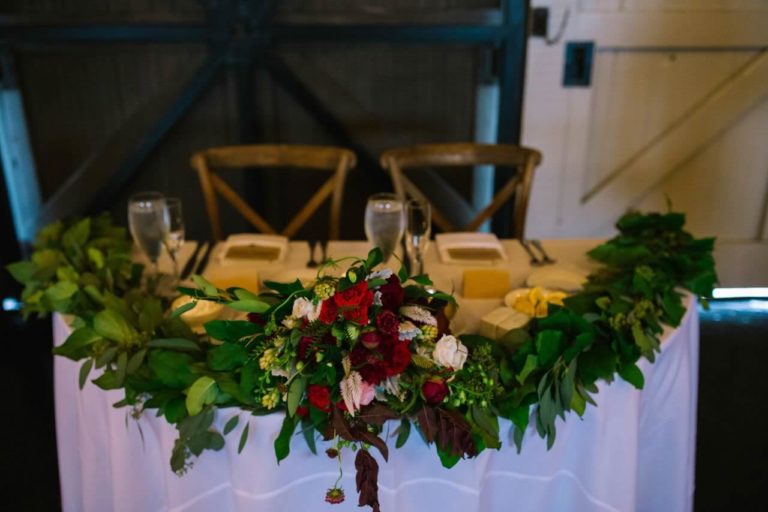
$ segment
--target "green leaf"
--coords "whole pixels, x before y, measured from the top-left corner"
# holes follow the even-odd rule
[[[227,289],[232,293],[233,293],[238,300],[255,300],[253,301],[259,300],[258,296],[252,292],[246,289],[237,287]]]
[[[581,417],[582,417],[585,411],[586,407],[586,401],[581,395],[578,391],[573,393],[570,404],[570,409],[574,411]]]
[[[143,303],[138,320],[140,329],[145,333],[152,334],[160,325],[163,319],[163,308],[160,299],[150,298]]]
[[[215,286],[202,276],[196,274],[191,276],[191,278],[195,285],[204,292],[207,296],[218,296],[218,290],[216,286]]]
[[[473,422],[480,428],[480,433],[487,446],[491,448],[499,448],[501,444],[498,438],[499,430],[498,417],[491,413],[487,409],[473,404],[470,409]]]
[[[599,378],[606,379],[611,379],[616,369],[617,359],[617,355],[609,346],[600,344],[601,345],[593,344],[590,348],[579,356],[579,365],[578,369],[585,382],[593,382]]]
[[[547,329],[539,332],[536,337],[535,342],[536,349],[538,353],[538,363],[542,368],[546,368],[552,365],[558,357],[562,351],[564,343],[562,331]]]
[[[213,320],[206,323],[204,326],[206,333],[212,338],[223,341],[228,341],[232,342],[239,341],[245,338],[253,336],[261,332],[261,327],[251,322],[247,321],[217,320]]]
[[[411,279],[415,282],[423,286],[432,286],[433,284],[432,280],[430,279],[428,275],[419,275],[415,276],[412,276]]]
[[[307,383],[306,377],[299,375],[292,381],[287,394],[287,407],[289,416],[294,416],[297,408],[303,396]]]
[[[19,261],[7,265],[6,268],[15,280],[22,284],[27,284],[28,282],[32,281],[37,269],[37,265],[30,261]]]
[[[117,341],[122,343],[126,343],[137,337],[137,332],[130,325],[122,315],[116,311],[111,309],[105,309],[94,316],[93,327],[98,334],[107,339]]]
[[[230,371],[239,366],[241,366],[248,360],[248,353],[242,345],[231,343],[225,343],[209,350],[207,356],[208,365],[212,370],[219,371]]]
[[[188,416],[185,401],[185,399],[181,397],[174,397],[165,404],[164,411],[164,416],[169,423],[174,424],[179,422]]]
[[[280,283],[272,281],[265,281],[264,284],[266,287],[275,291],[279,294],[284,296],[288,296],[294,293],[299,292],[304,290],[301,280],[297,279],[290,283]]]
[[[136,372],[143,362],[147,352],[147,348],[143,348],[132,355],[128,361],[126,371],[130,375]]]
[[[183,338],[160,338],[151,340],[146,345],[153,348],[159,348],[185,352],[197,352],[201,351],[200,346],[195,342],[191,340]]]
[[[239,415],[234,415],[233,417],[229,419],[225,425],[223,430],[223,434],[226,435],[230,433],[237,425],[239,420]]]
[[[632,333],[635,342],[640,349],[644,356],[652,362],[655,360],[654,351],[660,347],[658,340],[648,335],[640,324],[632,324]]]
[[[442,465],[444,467],[449,469],[456,465],[461,458],[459,454],[453,455],[449,451],[441,449],[436,443],[437,452]]]
[[[241,453],[245,446],[248,439],[249,429],[250,424],[251,423],[247,422],[241,434],[238,446],[238,454]]]
[[[406,265],[402,265],[398,271],[397,276],[401,283],[403,283],[408,280],[408,272],[405,266]]]
[[[398,429],[398,433],[396,441],[396,448],[400,448],[405,445],[410,434],[411,430],[411,424],[407,417],[403,417],[400,425]]]
[[[379,247],[374,247],[368,254],[365,264],[365,267],[369,272],[383,261],[383,253]]]
[[[626,381],[633,385],[636,389],[643,389],[644,385],[644,377],[642,372],[636,364],[628,364],[619,367],[618,372],[621,377]]]
[[[267,311],[270,307],[270,305],[264,302],[257,300],[239,300],[228,303],[228,306],[233,309],[239,311],[251,313],[263,313]]]
[[[118,347],[114,346],[110,346],[97,358],[95,364],[97,369],[103,367],[112,362],[116,355],[117,355]]]
[[[516,377],[516,380],[521,384],[523,384],[532,371],[536,369],[538,365],[538,360],[537,356],[533,354],[529,354],[526,358],[523,369],[520,372]]]
[[[215,380],[207,376],[202,376],[197,379],[190,387],[187,392],[186,405],[188,413],[192,416],[199,414],[202,410],[204,405],[212,404],[216,399],[218,392],[218,387]]]
[[[510,419],[514,424],[517,428],[524,432],[527,427],[529,422],[530,407],[528,404],[523,406],[517,407],[511,411]]]
[[[164,385],[176,389],[182,389],[187,387],[195,380],[195,376],[190,372],[190,366],[193,361],[189,354],[164,350],[152,350],[149,355],[148,365],[157,378]]]
[[[197,305],[197,301],[192,301],[183,304],[174,310],[171,314],[171,318],[178,318],[186,312],[192,309]]]
[[[61,238],[62,244],[65,248],[80,248],[86,243],[90,234],[91,221],[90,218],[84,218],[70,227],[63,233]]]
[[[103,390],[108,390],[117,389],[121,386],[118,385],[115,372],[110,370],[106,370],[101,376],[93,380],[92,382]]]
[[[302,433],[306,443],[310,450],[313,454],[317,454],[316,444],[315,437],[315,428],[313,423],[309,417],[304,417],[301,422]]]
[[[64,309],[66,306],[61,307],[57,306],[67,301],[77,292],[79,288],[77,284],[69,281],[60,281],[47,289],[44,293],[45,297],[53,304],[55,308]]]
[[[278,465],[282,459],[287,457],[290,451],[290,441],[296,426],[296,421],[294,417],[286,415],[279,434],[274,443],[275,454],[276,454]]]
[[[54,354],[63,356],[73,360],[79,360],[87,355],[89,346],[102,339],[94,330],[89,327],[82,327],[73,331],[67,338],[64,343],[52,349]]]
[[[126,374],[128,359],[127,352],[120,352],[117,358],[117,364],[115,376],[116,386],[122,386],[124,382]]]
[[[79,374],[79,387],[82,391],[86,382],[88,376],[93,366],[93,358],[88,358],[83,364],[80,369]]]
[[[94,247],[89,247],[87,250],[88,259],[93,265],[96,269],[100,269],[104,267],[105,263],[104,256],[103,252],[98,249]]]

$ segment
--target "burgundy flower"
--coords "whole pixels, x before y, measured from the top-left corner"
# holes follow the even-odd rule
[[[257,325],[264,326],[265,326],[267,322],[267,318],[263,315],[259,313],[248,313],[247,316],[248,321]]]
[[[382,341],[382,337],[378,332],[374,331],[369,331],[361,334],[360,337],[360,341],[365,348],[370,349],[374,349],[378,347]]]
[[[330,392],[328,388],[324,386],[312,385],[307,386],[307,397],[310,404],[320,410],[326,412],[330,412]]]
[[[424,383],[422,387],[422,393],[427,403],[435,405],[441,403],[448,394],[448,387],[443,379],[436,378],[431,378]]]
[[[379,289],[381,296],[382,308],[394,311],[402,305],[404,298],[404,291],[398,278],[394,274],[389,277],[386,284],[382,285]]]
[[[309,411],[308,407],[304,406],[298,406],[296,409],[296,414],[300,417],[304,417],[308,416],[309,412]]]
[[[384,380],[387,376],[386,369],[382,365],[378,364],[367,364],[362,367],[358,370],[364,380],[368,383],[372,385],[377,385]]]
[[[406,342],[398,342],[394,344],[388,357],[385,358],[386,372],[389,377],[404,372],[411,360],[411,353],[409,347],[409,342],[405,341]]]
[[[399,318],[392,311],[386,310],[382,310],[376,319],[377,326],[382,333],[395,337],[398,335],[400,322]]]

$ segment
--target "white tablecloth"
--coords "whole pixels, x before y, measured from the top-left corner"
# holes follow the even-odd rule
[[[645,377],[645,390],[639,391],[620,379],[610,385],[601,382],[597,408],[589,406],[582,420],[572,413],[558,425],[557,440],[550,451],[531,428],[527,433],[521,454],[517,455],[508,435],[510,422],[502,421],[502,450],[487,450],[472,460],[460,461],[451,471],[442,468],[433,447],[427,447],[415,430],[404,447],[396,451],[390,441],[390,461],[385,463],[376,451],[372,452],[379,462],[379,497],[383,511],[499,511],[687,511],[692,510],[698,370],[698,317],[694,301],[689,298],[687,312],[680,327],[666,334],[656,363],[639,362]],[[162,419],[146,413],[136,422],[125,408],[117,410],[110,405],[123,398],[120,391],[105,392],[88,383],[82,392],[77,388],[79,364],[57,356],[55,363],[56,420],[63,510],[70,511],[241,511],[358,510],[354,479],[353,453],[345,453],[343,485],[348,496],[345,503],[333,507],[323,502],[324,494],[338,476],[336,463],[322,454],[312,456],[300,435],[293,440],[291,455],[277,466],[272,445],[283,418],[281,414],[249,418],[244,414],[221,452],[205,452],[182,478],[170,472],[169,459],[176,431]],[[583,252],[592,242],[553,242],[546,244],[556,258],[584,266]],[[528,270],[525,256],[508,244],[513,283],[523,279]],[[443,285],[460,275],[460,269],[437,264],[432,256],[426,265]],[[54,317],[54,343],[62,343],[70,330],[61,316]],[[464,321],[489,305],[482,301],[464,303]],[[249,443],[238,456],[237,443],[247,419],[250,423]],[[361,252],[361,244],[340,244],[331,247],[331,255],[340,256],[343,250]],[[237,409],[222,410],[215,423],[220,430]],[[292,246],[294,254],[284,266],[306,261],[306,254]],[[278,270],[262,269],[265,278]]]

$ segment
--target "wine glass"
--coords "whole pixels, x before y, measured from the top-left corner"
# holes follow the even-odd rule
[[[168,215],[165,198],[160,192],[142,192],[132,196],[129,200],[128,209],[129,228],[134,241],[149,260],[152,266],[152,272],[153,276],[158,276],[158,261],[168,230]]]
[[[165,198],[168,221],[168,228],[165,240],[165,245],[173,264],[173,276],[174,280],[178,278],[178,263],[176,255],[183,245],[185,240],[185,229],[183,215],[182,204],[180,198]]]
[[[403,203],[395,194],[387,193],[379,193],[368,198],[365,214],[365,230],[368,241],[381,250],[383,255],[383,261],[387,262],[402,238],[405,226],[405,221],[403,213]]]
[[[424,265],[423,258],[429,243],[431,232],[431,207],[429,202],[414,200],[410,200],[405,205],[405,211],[406,223],[405,227],[406,249],[410,262],[412,275],[421,275],[424,271]]]

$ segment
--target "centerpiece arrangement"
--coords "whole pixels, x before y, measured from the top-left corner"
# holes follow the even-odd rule
[[[281,411],[286,415],[274,446],[278,462],[289,455],[291,440],[298,430],[314,453],[319,439],[333,443],[324,452],[333,459],[354,451],[358,504],[378,510],[378,463],[370,451],[375,448],[386,461],[391,442],[383,436],[385,421],[396,421],[394,447],[401,447],[416,428],[447,468],[486,449],[502,449],[500,419],[510,420],[511,436],[519,450],[529,422],[552,447],[558,417],[565,421],[568,410],[583,415],[599,380],[611,381],[616,374],[640,389],[644,378],[636,363],[641,356],[653,361],[663,324],[677,326],[685,311],[679,289],[686,288],[698,296],[708,296],[716,280],[711,239],[697,240],[683,230],[684,216],[676,213],[643,215],[632,212],[618,222],[619,235],[588,253],[603,264],[581,291],[548,308],[547,314],[495,341],[478,335],[451,333],[447,310],[456,306],[453,296],[434,290],[428,276],[381,268],[382,252],[375,248],[366,259],[348,258],[329,262],[310,284],[265,282],[270,291],[258,295],[241,288],[219,289],[200,276],[193,277],[196,287],[178,289],[192,301],[170,312],[166,302],[140,286],[141,268],[130,260],[125,232],[103,217],[54,224],[41,231],[31,259],[8,266],[13,276],[26,285],[23,297],[26,313],[58,311],[72,316],[73,333],[54,353],[81,361],[80,383],[82,387],[95,367],[101,374],[91,382],[104,389],[125,389],[125,398],[116,405],[132,407],[136,414],[153,409],[179,430],[170,463],[175,472],[184,473],[205,449],[221,450],[225,436],[234,429],[240,416],[234,416],[219,433],[212,427],[217,408],[236,407],[255,415]],[[204,336],[193,333],[181,318],[201,301],[212,301],[244,314],[247,318],[206,322]],[[345,500],[337,480],[324,498],[332,504]],[[241,451],[249,437],[247,424],[240,438]]]

